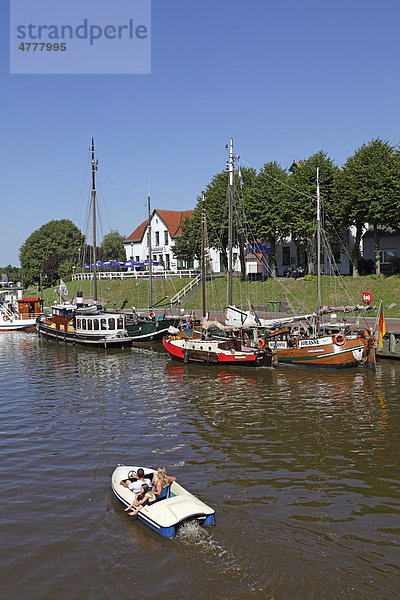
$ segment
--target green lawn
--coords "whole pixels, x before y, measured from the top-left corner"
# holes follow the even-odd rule
[[[281,306],[291,306],[294,312],[311,312],[315,310],[316,298],[316,279],[307,280],[303,279],[296,280],[284,279],[246,282],[235,276],[233,283],[233,304],[248,309],[250,303],[256,306],[267,306],[268,302],[277,301],[286,304]],[[337,277],[322,276],[322,304],[334,306],[353,304],[362,304],[362,293],[369,290],[372,294],[372,304],[379,305],[380,297],[384,297],[385,316],[400,318],[400,280],[398,276],[384,277],[379,279],[369,276],[357,277]],[[98,298],[108,309],[114,306],[125,308],[136,307],[145,309],[148,305],[148,280],[127,279],[125,280],[99,280],[98,285]],[[227,279],[223,276],[207,282],[206,292],[207,308],[211,310],[222,310],[227,304]],[[157,279],[153,281],[153,298],[154,303],[166,296],[170,298],[191,280],[184,278],[174,278],[165,280]],[[93,281],[69,281],[65,277],[68,289],[68,297],[72,300],[77,291],[82,290],[85,298],[93,297]],[[201,309],[201,289],[182,307]],[[53,293],[54,288],[44,290],[45,306],[51,305],[57,298]],[[37,290],[26,290],[26,294],[36,295]]]

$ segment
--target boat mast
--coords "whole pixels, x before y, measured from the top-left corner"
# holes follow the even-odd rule
[[[206,316],[206,292],[205,288],[206,282],[205,256],[205,221],[206,217],[205,212],[205,195],[203,191],[202,196],[202,214],[201,237],[201,262],[202,284],[202,315],[204,319]]]
[[[91,163],[92,179],[91,200],[92,204],[93,236],[93,267],[94,289],[94,303],[97,303],[97,264],[96,229],[96,193],[95,178],[95,174],[97,167],[95,160],[94,147],[94,139],[92,136],[91,153]]]
[[[148,236],[149,258],[149,309],[151,309],[153,305],[152,294],[152,251],[151,228],[151,197],[148,193]]]
[[[319,172],[319,167],[317,167],[317,298],[316,321],[316,331],[318,336],[320,333],[320,318],[321,296],[321,236],[320,197]]]
[[[228,169],[229,171],[229,213],[228,236],[228,305],[232,306],[232,286],[233,264],[233,192],[234,170],[233,141],[232,136],[230,140]]]

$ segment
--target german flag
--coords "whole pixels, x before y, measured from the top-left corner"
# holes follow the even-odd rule
[[[381,300],[381,307],[378,324],[379,322],[379,333],[378,342],[381,348],[383,349],[383,338],[386,332],[384,316],[383,309],[383,303]]]

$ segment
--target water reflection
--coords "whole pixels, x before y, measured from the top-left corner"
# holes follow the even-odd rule
[[[43,600],[91,597],[94,589],[98,598],[131,598],[140,572],[142,598],[175,597],[190,598],[216,597],[261,600],[269,598],[394,599],[400,584],[396,553],[398,549],[399,484],[398,437],[400,429],[399,393],[396,375],[397,363],[379,363],[376,377],[367,370],[332,371],[286,368],[271,370],[221,369],[175,363],[163,351],[143,348],[101,352],[41,342],[34,335],[0,336],[0,387],[1,515],[7,546],[7,567],[0,575],[4,595],[21,598],[29,585],[31,596]],[[116,463],[156,465],[163,464],[192,491],[217,509],[217,527],[207,530],[184,532],[174,540],[166,541],[141,523],[129,521],[110,489],[110,475]],[[30,472],[29,497],[18,500],[20,482],[15,477],[15,464],[20,472]]]

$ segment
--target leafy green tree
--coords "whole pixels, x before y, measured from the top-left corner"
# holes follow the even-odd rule
[[[43,261],[42,270],[42,274],[47,280],[49,284],[54,284],[59,278],[64,276],[72,272],[72,265],[74,262],[72,256],[65,254],[58,255],[54,254],[49,258]],[[64,266],[69,263],[71,266],[70,270],[66,272]]]
[[[106,261],[111,260],[126,261],[126,254],[123,242],[126,238],[120,234],[116,230],[112,230],[107,234],[105,235],[102,242],[100,246],[102,259],[100,260]]]
[[[227,270],[228,262],[229,213],[228,207],[229,197],[229,174],[225,171],[215,175],[212,180],[205,188],[206,201],[205,205],[206,215],[207,245],[220,251],[223,265]],[[233,194],[233,246],[238,245],[240,250],[242,269],[242,275],[245,269],[244,252],[246,225],[243,213],[247,192],[255,175],[255,171],[252,169],[242,168],[243,188],[239,182],[237,174],[235,176]],[[174,245],[174,254],[177,258],[188,260],[195,258],[200,258],[201,240],[201,228],[202,196],[198,196],[194,211],[190,219],[186,220],[180,237]]]
[[[338,190],[343,202],[345,219],[348,225],[355,225],[356,232],[353,275],[358,276],[359,247],[365,224],[372,225],[374,231],[376,275],[380,275],[380,245],[379,241],[381,228],[389,227],[398,228],[400,224],[400,163],[399,150],[380,138],[371,140],[368,144],[363,144],[346,162],[343,170],[338,181]]]
[[[274,278],[276,274],[276,245],[279,240],[290,232],[287,207],[288,194],[287,190],[288,174],[277,162],[273,161],[265,164],[259,173],[254,177],[246,198],[245,211],[248,219],[249,229],[247,237],[249,241],[269,242],[271,247],[270,262],[271,273]]]
[[[2,275],[6,275],[8,279],[9,282],[16,282],[21,281],[22,276],[22,272],[20,268],[12,266],[9,264],[10,265],[4,267],[0,267],[0,276]]]
[[[201,210],[196,209],[192,216],[184,220],[181,227],[182,229],[182,234],[178,237],[176,239],[172,250],[175,257],[188,263],[191,263],[195,258],[200,260],[201,250]]]
[[[53,220],[42,226],[31,234],[20,248],[20,261],[24,277],[25,284],[39,283],[40,277],[43,273],[43,263],[47,260],[55,256],[66,255],[78,258],[78,252],[81,246],[84,242],[84,237],[81,232],[70,220],[64,219],[58,221]]]
[[[306,252],[308,267],[308,273],[313,274],[314,270],[313,262],[316,218],[316,179],[317,167],[319,167],[320,193],[323,209],[330,219],[325,219],[325,227],[329,230],[333,225],[340,228],[340,208],[337,201],[336,188],[336,180],[338,176],[338,170],[331,159],[322,150],[307,159],[299,162],[293,173],[287,180],[291,187],[289,191],[290,215],[290,227],[293,238]]]

